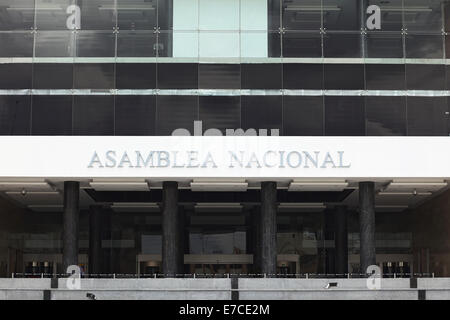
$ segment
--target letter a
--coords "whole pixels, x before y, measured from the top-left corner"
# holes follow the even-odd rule
[[[366,25],[368,30],[381,30],[381,10],[379,6],[375,5],[372,5],[367,8],[367,14],[371,14],[372,15],[368,17]]]

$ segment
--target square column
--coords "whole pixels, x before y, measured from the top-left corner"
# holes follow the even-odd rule
[[[275,277],[277,270],[277,243],[276,239],[277,233],[277,223],[276,219],[277,213],[277,186],[276,182],[261,182],[261,211],[259,219],[260,219],[260,233],[259,231],[261,254],[260,253],[261,273],[265,274],[269,277]]]
[[[66,273],[68,267],[72,265],[78,265],[78,261],[79,219],[79,194],[80,186],[79,182],[71,181],[64,181],[64,201],[63,224],[63,273]]]
[[[162,213],[162,229],[163,233],[162,238],[162,271],[165,277],[174,277],[178,274],[182,273],[181,267],[183,263],[181,258],[182,256],[181,252],[183,252],[180,234],[180,223],[178,207],[178,183],[171,181],[169,182],[163,182]]]
[[[374,182],[359,182],[359,206],[360,234],[360,259],[361,273],[366,274],[367,268],[372,265],[376,265],[375,232],[375,199]]]

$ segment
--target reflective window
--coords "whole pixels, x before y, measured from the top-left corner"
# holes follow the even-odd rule
[[[32,64],[0,64],[0,89],[24,89],[31,88],[32,72]]]
[[[241,125],[244,130],[252,128],[258,131],[260,129],[279,129],[281,135],[282,129],[282,96],[243,96],[241,102],[242,106],[241,119]],[[270,135],[270,130],[267,134]]]
[[[319,32],[314,33],[294,32],[288,32],[290,31],[284,33],[282,37],[283,41],[282,46],[282,51],[283,57],[322,57],[322,38]]]
[[[323,25],[326,30],[343,30],[341,31],[359,30],[361,29],[360,16],[360,8],[361,0],[322,0],[323,6]]]
[[[364,136],[365,134],[364,97],[349,97],[325,96],[325,135],[332,136]]]
[[[198,88],[198,64],[178,63],[162,63],[158,64],[157,73],[157,84],[158,88],[163,89],[194,89]]]
[[[200,89],[240,89],[241,75],[241,68],[239,64],[199,64],[198,84]]]
[[[35,57],[74,57],[75,55],[76,34],[70,31],[40,31],[36,33],[35,42]]]
[[[120,96],[116,96],[115,107],[115,136],[146,136],[155,134],[156,108],[156,96]]]
[[[79,64],[74,64],[74,88],[79,89],[114,89],[114,64],[100,63],[101,64],[93,63],[81,63]]]
[[[33,96],[32,117],[32,135],[72,135],[72,96]]]
[[[241,85],[242,89],[282,89],[282,64],[241,64]]]
[[[114,96],[74,96],[73,117],[73,135],[91,135],[93,136],[114,135]]]
[[[241,118],[240,97],[216,96],[199,96],[199,118],[203,123],[203,131],[211,128],[221,129],[224,135],[226,129],[231,129],[240,128],[241,124]]]
[[[33,66],[33,89],[73,89],[73,64],[65,63],[52,64],[48,63],[34,63]]]
[[[350,58],[362,58],[361,33],[327,33],[324,37],[323,41],[324,51],[324,57]]]
[[[34,27],[34,18],[35,16],[34,5],[35,7],[34,0],[2,0],[0,10],[0,30],[29,30]]]
[[[198,119],[198,96],[157,96],[157,114],[156,129],[157,127],[156,135],[170,136],[174,130],[183,128],[189,130],[192,136],[194,133],[194,121]]]
[[[366,36],[366,58],[403,58],[404,56],[403,36],[399,33],[373,32],[368,32]]]
[[[108,30],[112,31],[116,26],[116,11],[115,0],[77,0],[77,4],[81,9],[81,30]]]
[[[77,33],[77,57],[114,57],[116,54],[116,35],[111,32],[101,32],[81,31]]]
[[[33,35],[29,32],[4,33],[0,33],[0,57],[33,57]]]
[[[157,26],[157,0],[141,1],[143,0],[117,0],[117,8],[118,22],[117,24],[120,30],[154,30]]]
[[[121,31],[117,36],[117,57],[156,57],[157,53],[157,35],[152,31]]]
[[[30,96],[0,96],[0,135],[30,135],[31,111],[31,100]]]
[[[438,97],[407,97],[408,131],[408,135],[413,136],[419,136],[448,135],[447,120],[445,113],[448,109],[447,107],[446,98]]]
[[[322,136],[324,133],[324,110],[323,97],[307,97],[285,96],[283,98],[283,135],[290,136]]]
[[[408,34],[406,37],[406,43],[405,47],[406,53],[406,58],[416,58],[437,59],[441,59],[444,57],[443,52],[443,37],[434,35],[416,35]]]
[[[321,1],[313,0],[282,0],[282,19],[283,27],[287,30],[319,30],[322,24],[321,9]]]
[[[156,64],[148,63],[135,63],[137,64],[129,63],[117,63],[116,66],[116,89],[152,89],[156,88]]]
[[[412,90],[444,90],[445,86],[445,66],[437,64],[436,65],[432,64],[421,65],[411,64],[406,64],[406,77],[407,89]]]
[[[341,64],[324,64],[324,77],[325,81],[324,85],[325,89],[331,89],[351,90],[364,89],[364,65],[360,64],[347,64],[349,65]]]
[[[440,33],[443,27],[442,20],[442,12],[441,7],[443,0],[404,0],[404,14],[405,26],[408,31],[415,31],[438,32]]]
[[[389,136],[406,135],[406,97],[366,97],[366,120],[367,118],[366,128],[368,136]]]
[[[366,64],[366,85],[368,90],[405,90],[405,65],[385,64]]]
[[[320,64],[293,64],[284,63],[283,66],[283,89],[323,89],[323,71],[324,65]]]

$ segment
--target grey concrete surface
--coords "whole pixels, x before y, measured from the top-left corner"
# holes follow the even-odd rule
[[[51,285],[51,279],[45,278],[30,279],[28,278],[0,278],[0,289],[16,289],[14,290],[23,289],[50,289]]]
[[[418,278],[417,281],[417,287],[420,289],[450,289],[450,278]]]
[[[325,288],[328,283],[337,283],[337,287],[334,289],[355,289],[368,290],[366,279],[278,279],[268,279],[239,279],[239,288],[249,290],[260,290],[269,289],[291,290],[293,289],[298,290],[307,289],[312,290],[310,289],[320,290]],[[410,289],[410,278],[399,278],[397,279],[381,279],[381,289]]]

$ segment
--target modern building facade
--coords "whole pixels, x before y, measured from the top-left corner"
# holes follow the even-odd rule
[[[378,265],[386,277],[394,273],[450,276],[450,188],[450,78],[450,1],[436,0],[18,0],[0,0],[0,277],[29,273],[64,273],[69,265],[81,265],[86,274],[166,275],[187,274],[296,274],[339,275],[365,273],[370,265]]]

